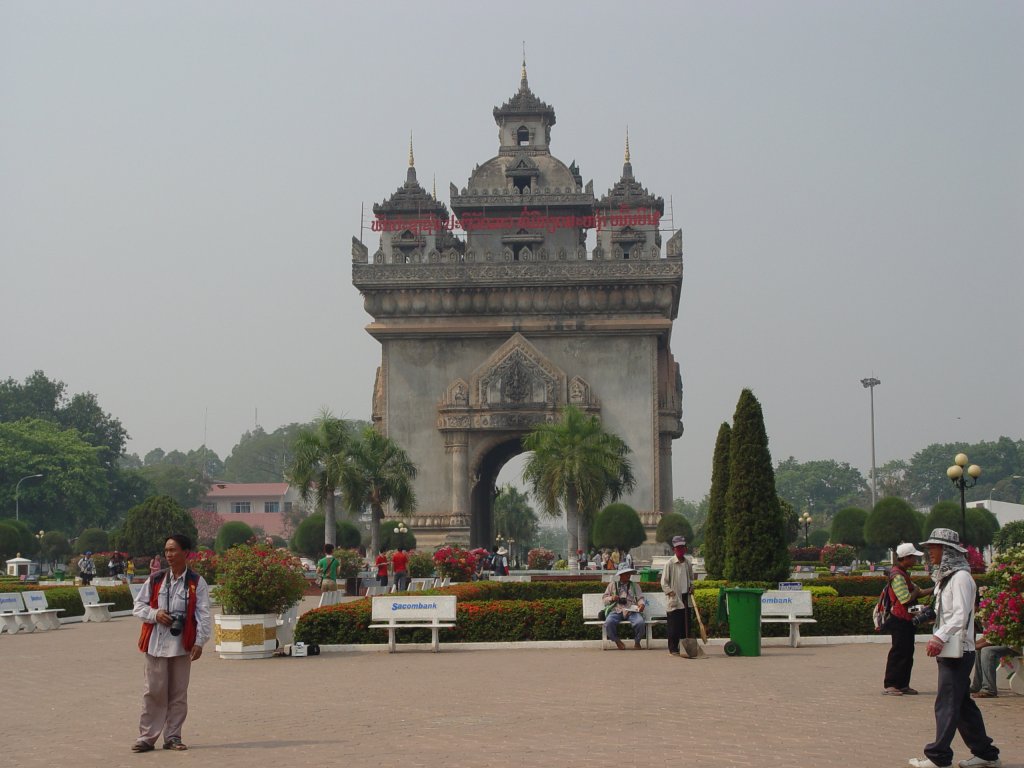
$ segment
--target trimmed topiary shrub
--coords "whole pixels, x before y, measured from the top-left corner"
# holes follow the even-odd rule
[[[255,536],[253,530],[249,525],[241,521],[230,521],[221,526],[217,533],[215,540],[214,549],[218,554],[222,554],[232,547],[245,543]]]
[[[591,537],[595,546],[612,548],[627,551],[644,543],[646,539],[646,533],[638,514],[631,506],[621,502],[616,502],[608,505],[597,514],[592,527]]]
[[[692,544],[694,535],[692,527],[688,519],[684,516],[680,514],[672,512],[663,515],[658,524],[656,531],[656,542],[669,544],[674,536],[682,536],[686,539],[688,543]],[[705,554],[705,562],[707,562],[707,558]]]
[[[94,553],[108,551],[110,548],[109,537],[106,531],[98,528],[88,528],[82,531],[75,544],[75,548],[77,552],[82,553],[89,551]],[[102,573],[98,568],[96,573]]]

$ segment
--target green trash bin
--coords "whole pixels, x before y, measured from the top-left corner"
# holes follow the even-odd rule
[[[660,581],[660,571],[649,568],[640,571],[640,579],[644,582],[653,582]]]
[[[726,655],[761,656],[761,597],[765,590],[757,588],[724,588],[727,605],[730,640],[724,648]]]
[[[58,582],[63,582],[65,577],[65,571],[59,569],[54,572],[55,577]]]

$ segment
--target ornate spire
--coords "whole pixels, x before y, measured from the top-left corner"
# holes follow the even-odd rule
[[[410,129],[409,149],[408,162],[408,167],[414,167],[413,139],[413,133]]]
[[[629,140],[628,125],[626,128],[625,148],[624,163],[630,163],[630,155]]]
[[[523,92],[529,90],[526,65],[525,42],[523,40],[523,55],[521,73],[520,91]]]
[[[406,186],[417,185],[413,148],[413,134],[410,130],[409,148],[408,165]]]
[[[434,174],[433,177],[433,195],[432,195],[435,202],[436,202],[437,198],[436,183],[436,174]]]

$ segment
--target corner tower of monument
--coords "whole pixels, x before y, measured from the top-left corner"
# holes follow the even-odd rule
[[[682,275],[681,231],[672,233],[662,254],[661,221],[665,203],[634,180],[628,149],[621,179],[599,201],[575,164],[567,165],[550,153],[555,110],[531,92],[524,63],[518,92],[492,112],[499,130],[498,155],[475,167],[465,187],[450,186],[451,213],[417,183],[411,147],[406,183],[386,201],[374,206],[373,230],[381,234],[375,250],[353,237],[353,280],[373,321],[366,328],[381,344],[382,354],[374,388],[372,418],[377,428],[403,446],[421,471],[416,481],[417,513],[408,521],[423,546],[451,540],[486,547],[494,543],[493,504],[496,477],[503,464],[522,451],[521,440],[535,424],[555,421],[568,403],[595,415],[630,446],[637,488],[624,500],[638,510],[651,535],[661,514],[672,510],[671,441],[681,435],[681,377],[670,347],[672,324],[678,313]],[[596,247],[587,254],[587,233],[596,228]]]

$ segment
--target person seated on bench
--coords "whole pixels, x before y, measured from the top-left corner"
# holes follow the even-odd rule
[[[1006,656],[1020,656],[1020,649],[1009,646],[991,644],[986,638],[982,637],[976,641],[977,654],[975,659],[974,672],[971,687],[971,697],[976,699],[997,697],[996,672],[1002,658]]]
[[[638,585],[631,581],[630,576],[638,571],[634,568],[623,563],[617,570],[617,580],[610,581],[603,596],[603,601],[606,606],[605,628],[608,638],[613,641],[619,650],[625,650],[625,646],[618,636],[618,624],[625,619],[632,625],[634,636],[634,649],[641,649],[641,639],[645,636],[646,626],[643,613],[646,603],[642,592]]]

